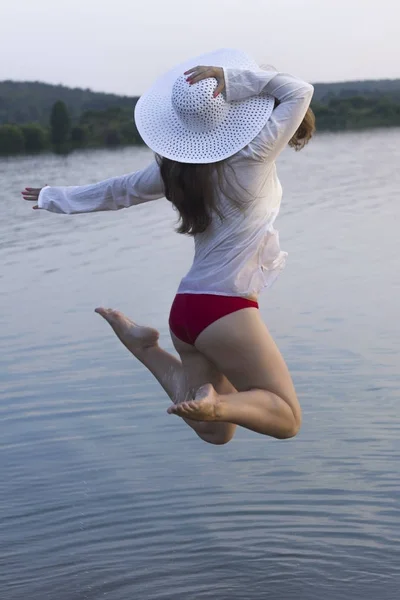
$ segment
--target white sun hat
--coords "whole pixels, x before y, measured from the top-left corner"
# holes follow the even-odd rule
[[[223,160],[235,154],[253,140],[267,123],[274,107],[274,98],[266,94],[257,95],[244,100],[228,102],[223,94],[213,97],[217,81],[213,78],[208,78],[190,86],[183,72],[198,65],[234,68],[256,71],[261,70],[256,62],[243,51],[232,49],[221,49],[189,60],[175,67],[159,78],[147,92],[141,96],[136,105],[134,116],[137,128],[144,142],[155,152],[163,157],[186,163],[211,163]]]

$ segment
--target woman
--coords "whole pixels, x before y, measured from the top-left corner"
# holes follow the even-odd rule
[[[136,124],[145,142],[156,154],[156,160],[141,171],[88,186],[27,188],[22,193],[26,200],[39,201],[35,208],[64,213],[115,210],[164,197],[172,202],[180,217],[179,232],[194,236],[195,256],[191,269],[181,282],[171,310],[169,322],[173,344],[180,356],[180,361],[158,346],[158,331],[134,323],[117,311],[101,308],[95,310],[108,321],[123,344],[153,373],[173,402],[167,411],[180,417],[205,441],[215,444],[226,444],[233,436],[237,425],[279,439],[290,438],[298,433],[301,423],[301,410],[288,368],[260,316],[257,301],[260,291],[271,284],[285,264],[286,253],[280,251],[278,235],[273,225],[279,210],[282,192],[274,161],[287,145],[301,150],[314,132],[314,118],[309,106],[313,91],[312,85],[272,69],[261,70],[245,53],[235,50],[220,50],[175,68],[159,79],[139,101],[135,110]],[[192,66],[197,63],[214,66]]]

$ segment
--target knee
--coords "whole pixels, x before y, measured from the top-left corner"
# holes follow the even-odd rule
[[[293,438],[297,435],[300,429],[300,426],[293,426],[291,427],[286,429],[281,432],[275,436],[276,439],[280,439],[280,440]]]
[[[293,414],[291,418],[287,420],[284,427],[282,427],[281,431],[276,435],[276,439],[289,439],[295,437],[299,432],[301,428],[301,421],[302,423],[301,415],[295,415]]]
[[[216,445],[224,445],[228,443],[233,438],[229,437],[224,437],[220,436],[222,437],[218,437],[213,440],[210,440],[210,443]]]
[[[220,446],[221,445],[225,445],[230,442],[233,437],[234,433],[228,432],[219,432],[213,434],[206,437],[205,436],[201,436],[203,440],[211,444]]]

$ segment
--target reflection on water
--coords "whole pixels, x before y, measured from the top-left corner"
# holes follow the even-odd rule
[[[285,195],[279,223],[282,245],[289,253],[287,270],[261,303],[262,312],[291,367],[304,410],[304,425],[300,437],[282,443],[242,430],[227,447],[206,446],[176,418],[166,414],[167,397],[140,364],[136,364],[93,310],[96,305],[116,306],[137,320],[159,327],[164,345],[170,349],[166,319],[178,282],[191,262],[192,241],[173,233],[175,215],[165,200],[120,212],[70,217],[32,211],[18,196],[24,185],[88,183],[142,167],[152,156],[145,150],[131,149],[77,153],[65,158],[50,156],[1,160],[0,285],[0,411],[2,420],[0,498],[0,598],[7,600],[73,600],[106,598],[255,600],[260,598],[312,600],[397,598],[400,581],[399,459],[400,454],[398,406],[400,322],[398,318],[400,278],[397,252],[400,130],[321,136],[302,154],[286,153],[279,163]]]

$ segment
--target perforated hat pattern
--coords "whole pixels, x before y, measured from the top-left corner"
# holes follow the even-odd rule
[[[267,95],[254,96],[245,100],[236,102],[228,102],[223,94],[212,97],[218,82],[213,78],[204,79],[193,85],[188,84],[183,74],[185,70],[197,64],[202,64],[249,69],[258,69],[257,64],[243,52],[235,50],[221,50],[192,60],[176,67],[158,80],[149,91],[140,98],[135,109],[135,118],[138,129],[146,144],[155,152],[167,158],[181,162],[194,163],[208,163],[220,161],[231,156],[247,145],[261,131],[271,114],[274,106],[274,99]]]
[[[221,93],[214,99],[213,94],[217,84],[215,78],[210,78],[203,80],[192,86],[187,82],[184,76],[180,76],[176,80],[172,89],[172,105],[179,120],[189,131],[204,132],[214,129],[223,122],[229,111],[229,106]]]

